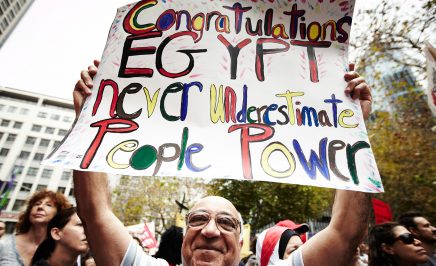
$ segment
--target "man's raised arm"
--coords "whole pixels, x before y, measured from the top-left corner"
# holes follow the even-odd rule
[[[73,175],[75,196],[77,202],[79,215],[85,226],[85,232],[97,265],[120,265],[120,264],[132,238],[121,222],[113,213],[111,209],[111,202],[108,183],[108,178],[105,173],[89,172],[85,172],[74,170]],[[92,82],[92,77],[96,74],[99,61],[94,61],[95,66],[90,66],[87,71],[81,71],[81,78],[75,86],[73,94],[76,117],[78,117],[85,98],[91,94]]]
[[[332,213],[332,218],[328,227],[317,234],[301,247],[304,265],[306,266],[325,265],[349,265],[356,252],[358,246],[365,236],[369,222],[369,218],[371,209],[371,198],[369,194],[361,192],[341,190],[337,190],[336,193]],[[350,72],[346,73],[344,77],[348,83],[345,92],[350,95],[353,99],[360,99],[361,106],[364,118],[368,118],[371,110],[372,98],[370,89],[363,78],[358,75],[354,70],[354,65],[350,65]]]

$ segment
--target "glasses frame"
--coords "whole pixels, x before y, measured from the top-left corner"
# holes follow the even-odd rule
[[[225,212],[221,212],[217,213],[214,215],[211,214],[205,211],[198,210],[196,211],[188,212],[185,216],[185,220],[187,229],[189,228],[193,228],[199,230],[201,230],[207,226],[212,218],[212,216],[214,216],[214,218],[216,226],[220,232],[225,233],[234,233],[236,232],[240,233],[242,230],[242,226],[240,220]],[[227,216],[232,219],[232,220],[237,226],[236,231],[228,231],[221,227],[217,221],[217,217],[221,214],[223,214]],[[189,216],[195,213],[200,213],[207,214],[209,219],[208,220],[204,225],[200,226],[190,226],[189,223]],[[239,232],[238,232],[238,228],[239,228]]]
[[[404,233],[394,238],[394,242],[400,240],[403,244],[407,245],[410,245],[414,243],[415,241],[415,237],[410,233]],[[412,239],[412,241],[409,240]]]

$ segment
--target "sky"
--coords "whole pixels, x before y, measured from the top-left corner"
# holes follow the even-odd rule
[[[66,99],[72,99],[71,93],[75,84],[79,78],[81,70],[85,69],[96,59],[100,59],[105,45],[108,32],[116,13],[117,8],[132,2],[128,0],[36,0],[0,50],[0,85],[12,88],[34,92]],[[361,0],[356,3],[355,12],[360,8],[369,6],[378,0]]]

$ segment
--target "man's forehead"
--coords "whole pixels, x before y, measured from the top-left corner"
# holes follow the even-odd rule
[[[200,200],[195,204],[191,210],[192,211],[199,210],[199,209],[214,213],[223,212],[227,212],[232,214],[236,216],[238,212],[232,203],[226,199],[222,197],[214,196],[209,196]]]
[[[416,224],[419,225],[423,225],[431,223],[425,218],[423,217],[415,217],[415,219],[414,219]]]

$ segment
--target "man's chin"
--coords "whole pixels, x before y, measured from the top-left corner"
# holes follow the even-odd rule
[[[223,256],[222,252],[215,250],[199,249],[194,251],[193,256],[191,262],[191,266],[218,266],[222,265],[224,266],[223,261]]]

